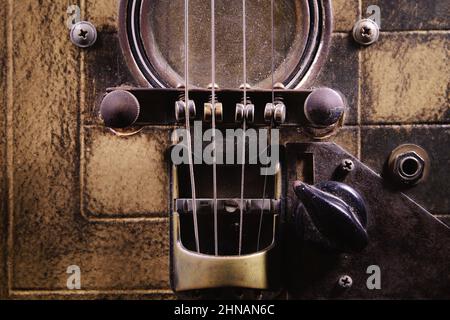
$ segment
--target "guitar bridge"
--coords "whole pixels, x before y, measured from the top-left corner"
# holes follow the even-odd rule
[[[173,211],[171,218],[171,235],[172,283],[174,291],[179,292],[223,288],[233,288],[267,290],[276,291],[280,286],[279,231],[282,203],[281,167],[279,167],[276,174],[268,180],[267,199],[251,199],[247,197],[256,194],[259,190],[250,190],[243,202],[236,198],[217,198],[218,234],[218,254],[215,254],[214,223],[213,214],[214,202],[213,198],[200,198],[196,200],[200,243],[200,252],[196,252],[193,218],[193,200],[189,198],[190,190],[185,166],[173,166],[172,175],[172,189]],[[242,254],[238,255],[239,239],[239,218],[241,210],[241,203],[244,214]],[[226,171],[231,181],[233,174],[239,174],[238,166],[218,166],[218,172],[222,173]],[[260,179],[259,172],[256,168],[248,168],[249,179]],[[198,186],[199,196],[208,196],[208,186]],[[236,191],[231,188],[227,188],[220,195],[231,195]],[[196,167],[196,172],[201,172],[207,168],[201,165]],[[207,175],[202,181],[209,181]]]

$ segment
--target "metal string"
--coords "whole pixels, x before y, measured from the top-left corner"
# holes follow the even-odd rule
[[[215,35],[215,0],[211,0],[211,59],[212,93],[212,97],[211,101],[212,105],[212,129],[213,151],[213,186],[214,226],[215,255],[218,256],[219,254],[218,226],[218,219],[217,178],[217,163],[216,140],[216,87],[215,89],[216,81],[216,75],[215,64],[216,60]]]
[[[193,212],[194,228],[196,247],[196,251],[200,254],[200,242],[199,237],[198,218],[197,214],[196,191],[195,176],[194,169],[194,165],[192,151],[192,140],[191,135],[189,99],[189,0],[185,0],[185,43],[185,82],[186,80],[185,89],[185,113],[187,137],[187,145],[189,157],[189,164],[191,185],[192,195],[192,206]]]
[[[271,0],[271,49],[272,61],[271,70],[272,92],[272,106],[275,107],[275,89],[274,91],[275,83],[274,73],[275,71],[275,43],[274,45],[275,40],[274,21],[274,0]],[[266,196],[267,187],[268,179],[268,169],[266,166],[266,172],[264,180],[263,195],[262,205],[260,215],[258,236],[257,245],[257,252],[261,250],[261,245],[262,229],[264,217],[264,211]],[[268,139],[268,147],[267,152],[270,152],[270,149],[272,130],[274,120],[272,117],[269,130]]]
[[[241,191],[240,214],[240,220],[239,243],[239,256],[242,256],[243,236],[244,204],[245,172],[246,146],[246,131],[247,127],[246,118],[247,94],[247,47],[246,28],[247,30],[246,21],[246,0],[242,0],[243,4],[243,63],[244,91],[244,107],[243,128],[242,151],[242,161],[241,184]]]

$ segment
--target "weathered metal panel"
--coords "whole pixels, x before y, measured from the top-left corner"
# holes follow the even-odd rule
[[[169,279],[169,197],[168,193],[169,169],[165,167],[164,152],[170,141],[170,127],[145,129],[137,136],[120,141],[101,126],[98,116],[98,107],[106,88],[123,85],[136,86],[122,55],[117,34],[118,0],[84,0],[72,2],[81,6],[82,18],[92,22],[98,27],[99,39],[95,46],[82,52],[70,43],[66,23],[68,1],[4,0],[0,6],[0,175],[1,192],[0,243],[0,298],[171,298]],[[329,139],[344,147],[378,172],[383,171],[383,165],[393,148],[402,143],[418,143],[428,150],[433,161],[430,179],[407,194],[445,221],[450,221],[448,169],[448,142],[450,118],[449,91],[449,49],[450,37],[447,0],[390,1],[386,0],[354,1],[334,0],[335,29],[329,55],[315,86],[328,86],[340,90],[348,99],[349,111],[345,126],[336,137]],[[372,3],[382,8],[382,34],[379,42],[368,48],[361,48],[352,41],[350,32],[355,22]],[[83,291],[74,294],[66,289],[67,267],[78,263],[83,271]],[[299,129],[282,130],[282,142],[308,142]],[[146,198],[135,198],[140,191]]]

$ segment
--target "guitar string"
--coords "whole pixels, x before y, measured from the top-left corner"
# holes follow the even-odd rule
[[[272,94],[272,107],[275,108],[275,80],[274,76],[275,68],[275,44],[274,46],[275,39],[274,22],[275,24],[274,17],[274,0],[271,0],[271,57],[272,61],[271,70]],[[257,245],[257,252],[259,252],[261,248],[262,229],[263,225],[264,215],[264,211],[266,198],[268,179],[268,168],[267,166],[264,179],[263,194],[262,205],[260,214],[258,234]],[[274,119],[272,116],[269,129],[268,136],[268,148],[263,152],[271,152],[271,147],[272,131]]]
[[[211,92],[212,100],[212,129],[213,151],[213,185],[214,227],[215,255],[218,256],[219,254],[218,219],[218,205],[217,176],[217,170],[216,131],[216,87],[215,89],[216,81],[216,75],[215,64],[216,60],[215,35],[215,0],[211,0],[211,69],[212,87]]]
[[[200,244],[197,212],[196,193],[195,174],[194,169],[194,165],[192,151],[192,142],[190,121],[189,100],[189,0],[185,0],[185,24],[184,29],[185,37],[185,81],[185,111],[187,148],[188,149],[189,167],[191,184],[192,200],[192,209],[193,213],[194,229],[196,249],[197,252],[200,253]]]
[[[244,85],[243,93],[244,97],[243,101],[244,109],[244,113],[242,129],[243,129],[242,146],[242,161],[241,184],[240,212],[240,219],[239,242],[239,256],[242,256],[243,238],[244,209],[245,171],[246,147],[246,131],[247,127],[246,118],[247,94],[247,47],[246,28],[247,30],[246,21],[246,0],[242,0],[243,6],[243,21],[242,19],[243,27],[242,25],[243,33],[243,71]]]

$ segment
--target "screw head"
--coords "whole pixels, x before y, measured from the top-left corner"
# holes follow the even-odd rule
[[[342,276],[341,276],[338,282],[339,287],[341,287],[343,289],[348,289],[352,287],[353,285],[353,280],[350,276],[346,275]]]
[[[212,90],[214,86],[215,91],[216,90],[219,90],[220,88],[220,87],[216,82],[214,85],[211,83],[209,83],[207,87],[207,89]]]
[[[90,47],[96,43],[97,37],[97,31],[95,27],[92,23],[85,21],[81,21],[75,24],[74,24],[70,32],[70,36],[71,42],[75,45],[80,48],[86,48]]]
[[[354,160],[348,159],[344,159],[341,164],[341,168],[344,172],[348,173],[353,171],[355,169],[355,165],[353,161]]]
[[[379,27],[376,22],[370,19],[363,19],[358,21],[355,25],[353,29],[353,36],[356,42],[362,45],[368,46],[378,41],[380,35],[380,31]]]
[[[274,84],[274,89],[277,90],[282,90],[286,89],[285,85],[283,83],[279,82],[278,82]]]
[[[251,90],[252,88],[252,86],[248,83],[244,83],[246,84],[241,84],[240,87],[241,90],[248,89],[246,90]]]

